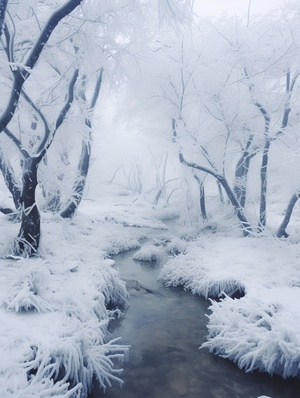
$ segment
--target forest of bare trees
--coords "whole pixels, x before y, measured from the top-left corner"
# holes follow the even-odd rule
[[[124,118],[129,114],[131,119],[143,120],[149,134],[154,134],[158,141],[161,134],[177,147],[179,163],[191,169],[194,177],[189,183],[198,185],[203,218],[207,218],[206,209],[205,184],[207,174],[215,178],[221,202],[228,200],[235,210],[245,235],[264,233],[268,218],[268,201],[272,195],[269,188],[273,179],[279,186],[281,177],[270,172],[275,160],[289,173],[289,158],[298,159],[299,37],[297,6],[291,6],[280,13],[245,21],[241,18],[199,19],[187,20],[188,3],[181,2],[169,9],[160,3],[160,23],[155,22],[155,7],[134,5],[135,15],[130,14],[129,5],[120,8],[117,3],[98,8],[93,2],[68,2],[55,10],[50,6],[36,11],[29,2],[27,6],[3,1],[1,5],[2,80],[3,92],[1,120],[1,169],[5,182],[13,200],[12,208],[2,208],[2,213],[14,213],[13,219],[21,219],[21,226],[12,254],[34,254],[39,246],[40,217],[35,198],[36,186],[40,185],[44,198],[43,208],[71,218],[81,200],[90,163],[93,112],[104,80],[116,94],[119,86],[124,101],[119,108]],[[288,236],[286,230],[298,197],[299,188],[295,178],[290,186],[283,184],[279,195],[286,200],[285,218],[273,233],[279,237]],[[148,21],[142,27],[136,18],[143,11]],[[164,25],[163,18],[175,21],[171,30]],[[96,21],[108,20],[105,26]],[[157,126],[163,133],[156,134]]]

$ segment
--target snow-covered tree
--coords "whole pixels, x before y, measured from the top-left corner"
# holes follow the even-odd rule
[[[40,232],[40,215],[36,204],[35,193],[39,181],[38,170],[40,164],[49,165],[52,156],[50,148],[54,147],[59,135],[65,138],[59,142],[65,147],[59,150],[60,164],[62,158],[67,166],[72,163],[73,181],[65,205],[59,204],[62,216],[67,217],[72,216],[82,196],[89,165],[92,117],[104,74],[112,87],[121,82],[133,59],[131,48],[133,42],[142,43],[151,31],[151,23],[162,24],[167,20],[175,24],[180,23],[186,18],[189,7],[189,1],[175,0],[167,4],[163,1],[116,0],[103,2],[75,0],[77,1],[66,1],[62,4],[44,1],[31,1],[24,4],[11,1],[2,1],[0,10],[1,20],[1,86],[3,97],[0,119],[0,131],[7,136],[1,139],[1,147],[4,154],[12,141],[18,151],[13,162],[4,155],[0,165],[7,184],[13,195],[17,208],[21,208],[22,220],[20,231],[13,251],[13,255],[33,255],[39,246]],[[42,173],[44,182],[40,181],[46,195],[50,193],[47,186],[49,173]],[[77,154],[79,160],[71,159],[70,146]],[[23,184],[14,184],[19,170]],[[66,173],[59,170],[58,180],[64,179]],[[62,193],[57,191],[54,196]]]
[[[261,231],[266,227],[268,172],[271,144],[281,145],[282,138],[289,134],[294,135],[297,128],[297,110],[299,99],[298,87],[299,73],[297,12],[291,7],[289,13],[286,9],[284,17],[278,12],[246,23],[243,19],[223,17],[217,21],[199,19],[198,25],[184,31],[180,36],[162,34],[159,31],[144,55],[143,86],[136,84],[133,97],[138,94],[138,100],[135,100],[134,109],[141,113],[146,111],[156,117],[156,126],[161,119],[162,130],[168,131],[169,136],[177,145],[181,162],[193,170],[200,182],[200,189],[205,174],[212,175],[223,188],[235,210],[244,230]],[[258,228],[254,226],[256,214],[247,215],[247,193],[251,199],[259,195]],[[253,184],[249,187],[248,176],[254,156],[256,165],[252,173],[260,186],[259,194]],[[260,155],[262,159],[258,170],[257,163]],[[199,189],[201,198],[204,190]]]

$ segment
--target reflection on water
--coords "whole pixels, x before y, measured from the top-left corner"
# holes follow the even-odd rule
[[[131,290],[130,307],[126,313],[125,318],[112,324],[112,337],[122,336],[121,342],[131,345],[129,360],[123,364],[124,370],[122,377],[124,384],[122,388],[117,385],[108,388],[105,393],[96,386],[89,398],[174,398],[178,397],[189,398],[256,398],[261,395],[265,395],[275,398],[296,398],[300,396],[300,380],[285,381],[280,378],[272,378],[264,374],[257,373],[247,374],[240,370],[231,362],[210,354],[204,349],[199,351],[199,347],[205,339],[207,319],[205,315],[209,303],[202,298],[180,289],[165,289],[157,280],[159,267],[132,260],[133,251],[115,257],[116,265],[119,269],[122,277],[129,280],[138,280],[140,284],[153,292],[148,294],[146,290]]]

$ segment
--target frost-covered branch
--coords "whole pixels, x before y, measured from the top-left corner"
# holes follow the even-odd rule
[[[179,153],[179,159],[181,163],[188,167],[202,171],[207,173],[211,175],[218,180],[223,187],[229,199],[235,210],[239,220],[242,226],[244,235],[248,235],[252,230],[250,225],[244,214],[243,210],[240,205],[234,193],[231,189],[227,181],[224,176],[206,167],[199,165],[195,163],[186,161],[181,153]]]
[[[8,0],[1,0],[0,3],[0,37],[2,36],[5,18],[8,2]]]
[[[75,85],[79,75],[79,71],[80,70],[76,69],[73,74],[69,82],[67,97],[64,105],[60,112],[58,117],[55,123],[55,127],[50,140],[50,130],[48,129],[45,130],[44,138],[41,142],[38,149],[37,154],[43,158],[44,155],[50,147],[53,141],[57,131],[64,121],[66,116],[69,111],[74,100],[74,95]],[[46,121],[45,127],[48,127],[48,123]]]
[[[25,82],[30,75],[30,71],[34,68],[42,52],[52,33],[60,21],[72,12],[83,0],[69,0],[62,6],[57,9],[49,19],[36,41],[23,66],[12,66],[13,83],[7,106],[0,118],[0,134],[12,119],[18,104],[22,89]],[[7,6],[7,2],[3,2],[0,11],[4,12]]]

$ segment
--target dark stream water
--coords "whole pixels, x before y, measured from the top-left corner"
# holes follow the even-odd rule
[[[114,257],[122,278],[129,280],[137,280],[141,285],[154,293],[149,293],[142,289],[138,291],[130,288],[130,306],[124,318],[116,321],[111,325],[112,337],[122,336],[121,342],[131,346],[128,361],[123,364],[124,371],[121,377],[124,381],[123,388],[116,384],[107,389],[105,393],[96,386],[89,398],[243,398],[255,398],[264,395],[274,398],[300,398],[300,380],[285,380],[259,373],[246,374],[231,362],[210,354],[206,349],[198,350],[201,343],[205,341],[208,308],[209,304],[205,299],[187,292],[180,288],[172,288],[166,289],[157,279],[162,263],[167,260],[167,256],[160,264],[135,261],[132,258],[134,250]]]

